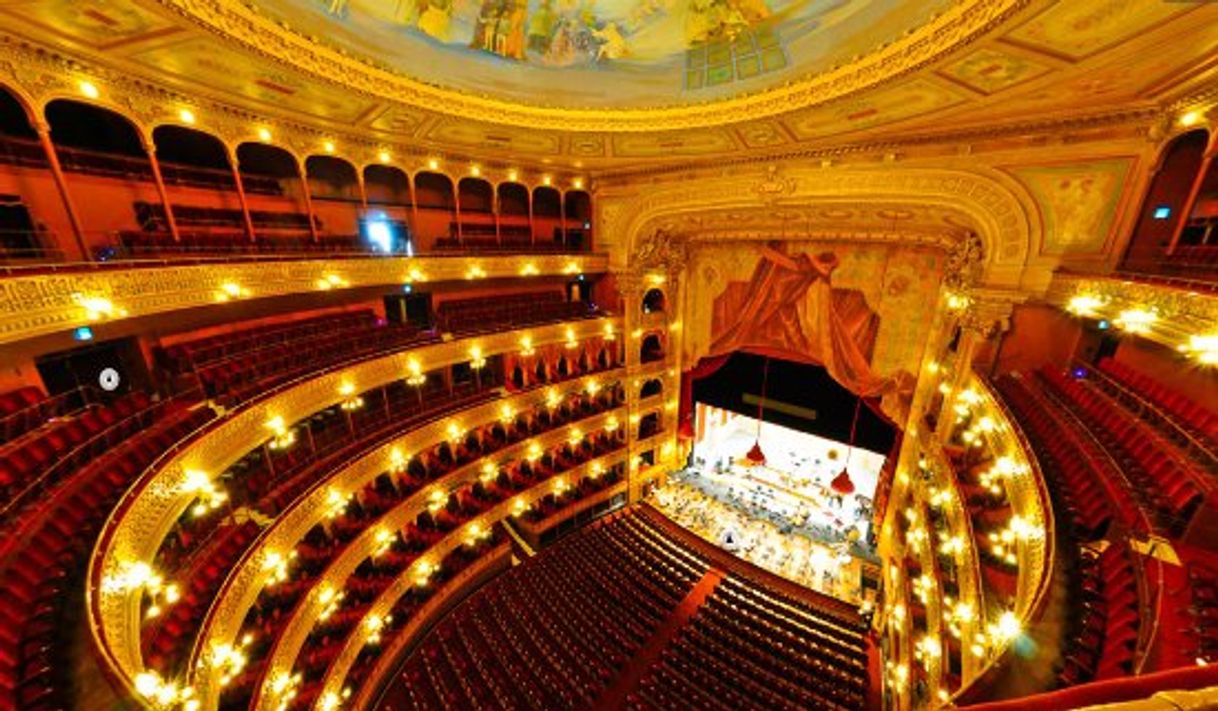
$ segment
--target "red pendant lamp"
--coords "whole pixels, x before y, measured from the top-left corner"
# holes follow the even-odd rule
[[[768,357],[766,357],[763,367],[763,381],[759,403],[759,410],[757,418],[757,433],[754,445],[750,449],[745,456],[745,463],[749,466],[763,466],[766,462],[766,458],[760,446],[760,436],[763,419],[765,399],[767,390],[768,380]]]
[[[830,488],[836,493],[843,496],[852,494],[856,489],[855,485],[850,476],[848,470],[850,459],[855,441],[857,425],[861,407],[862,399],[858,398],[856,401],[856,407],[852,423],[850,440],[846,463],[841,472],[830,482]]]

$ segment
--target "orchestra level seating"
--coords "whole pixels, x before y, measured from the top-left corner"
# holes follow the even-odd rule
[[[615,708],[648,709],[866,709],[867,651],[861,622],[773,590],[737,572],[723,572],[690,543],[672,538],[637,506],[610,516],[558,542],[462,602],[410,655],[386,696],[414,708],[557,709]]]

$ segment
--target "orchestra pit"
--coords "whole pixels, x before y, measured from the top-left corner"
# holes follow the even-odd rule
[[[1188,711],[1218,708],[1218,2],[1175,0],[11,0],[0,15],[0,711],[1023,711]]]

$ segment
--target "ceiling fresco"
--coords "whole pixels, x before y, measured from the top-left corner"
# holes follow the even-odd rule
[[[1002,148],[1025,140],[1021,123],[1076,122],[1093,115],[1145,116],[1170,104],[1212,95],[1218,74],[1218,3],[1131,0],[0,0],[0,68],[15,67],[10,79],[35,105],[76,92],[84,77],[101,89],[101,102],[150,122],[173,121],[183,106],[189,106],[199,129],[243,139],[268,126],[276,139],[305,154],[332,142],[351,160],[373,160],[384,150],[396,155],[460,152],[468,160],[580,170],[632,168],[790,150],[830,153],[840,147],[879,146],[886,160],[930,139],[961,137]]]
[[[699,102],[767,89],[796,77],[825,70],[893,40],[924,23],[951,4],[950,0],[259,0],[259,10],[305,36],[317,38],[372,63],[447,88],[530,104],[587,107],[646,107]]]

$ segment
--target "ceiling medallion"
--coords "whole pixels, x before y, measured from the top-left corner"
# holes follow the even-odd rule
[[[771,164],[766,167],[766,176],[754,186],[753,191],[764,204],[772,204],[783,197],[794,193],[796,188],[796,179],[781,176],[779,166]]]

